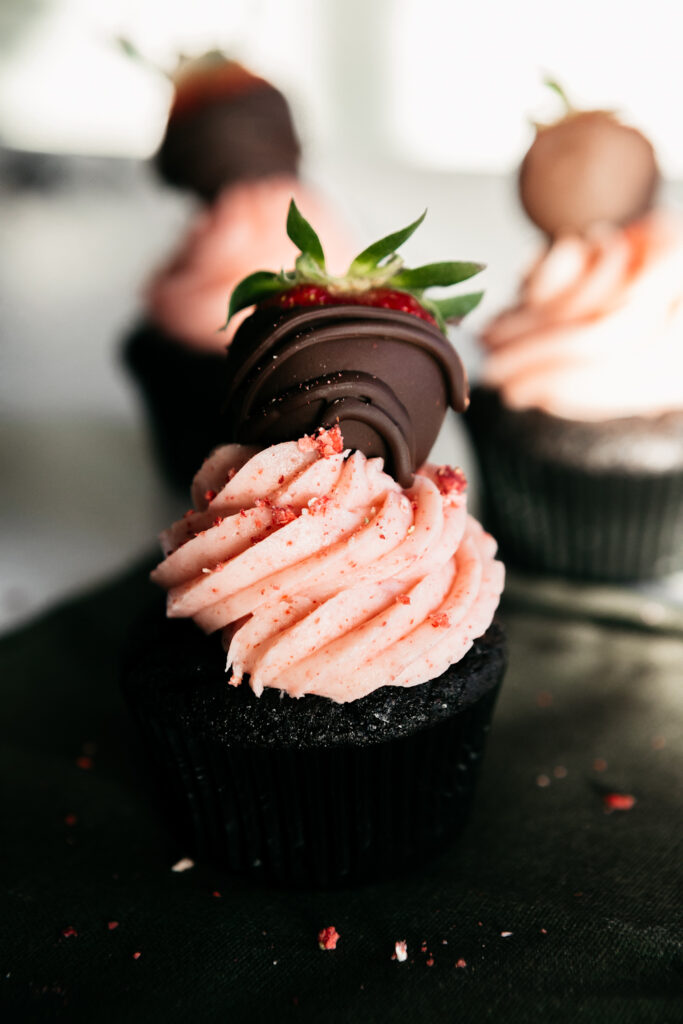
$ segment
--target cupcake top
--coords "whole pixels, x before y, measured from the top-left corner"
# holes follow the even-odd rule
[[[380,460],[345,450],[339,427],[259,451],[236,444],[217,449],[194,478],[193,498],[197,507],[162,535],[166,558],[151,576],[168,591],[168,615],[191,618],[208,633],[222,628],[234,686],[247,676],[255,695],[272,686],[298,697],[311,692],[341,703],[356,700],[385,685],[415,686],[437,676],[462,657],[491,624],[505,577],[493,540],[467,513],[464,475],[448,467],[425,466],[406,490],[384,471]]]
[[[560,236],[544,251],[523,282],[517,306],[500,314],[482,334],[487,352],[481,382],[498,390],[505,404],[514,409],[536,408],[566,419],[597,421],[630,416],[654,416],[683,408],[683,218],[671,212],[658,209],[622,229],[604,224],[584,235],[568,234]]]
[[[273,85],[217,52],[211,52],[198,59],[182,62],[174,78],[175,92],[165,134],[155,160],[157,170],[167,183],[194,191],[207,201],[212,201],[223,188],[236,182],[280,174],[296,175],[300,156],[300,146],[286,99]]]
[[[343,278],[329,275],[320,238],[291,201],[287,221],[288,235],[300,250],[293,272],[257,271],[238,284],[231,297],[229,316],[256,304],[230,350],[228,416],[233,438],[255,431],[256,445],[232,444],[217,449],[200,468],[192,488],[193,509],[161,536],[166,557],[151,577],[168,591],[168,616],[191,617],[206,632],[222,631],[234,686],[247,677],[256,696],[273,686],[296,698],[312,693],[342,703],[357,700],[384,686],[414,687],[440,675],[460,659],[491,624],[503,585],[503,566],[495,560],[496,543],[466,511],[466,481],[461,470],[425,465],[414,475],[421,446],[430,449],[449,400],[462,409],[467,402],[465,372],[441,330],[447,317],[461,316],[480,296],[432,300],[422,294],[431,284],[452,284],[478,273],[480,264],[444,263],[409,270],[395,251],[424,218],[370,246],[355,258]],[[402,361],[407,363],[413,392],[421,397],[424,381],[443,395],[436,416],[404,390]],[[393,476],[376,452],[386,450],[395,463]],[[315,428],[296,438],[301,421],[310,421]],[[342,432],[362,428],[351,446]],[[421,420],[429,422],[426,434],[414,427]]]
[[[290,176],[276,176],[254,181],[244,181],[222,190],[213,204],[202,211],[170,260],[153,278],[146,289],[145,299],[150,318],[165,331],[189,346],[209,352],[223,352],[247,311],[243,311],[231,320],[227,332],[218,331],[225,321],[228,296],[246,274],[263,266],[290,266],[298,251],[282,229],[292,195],[306,215],[318,223],[332,266],[339,269],[347,265],[352,255],[352,247],[346,233],[327,205],[314,191]]]

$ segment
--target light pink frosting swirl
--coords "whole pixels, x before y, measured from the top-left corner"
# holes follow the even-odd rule
[[[196,508],[161,536],[167,556],[151,576],[168,591],[167,615],[192,618],[206,633],[222,629],[235,686],[247,675],[255,695],[273,686],[298,697],[311,692],[341,703],[356,700],[384,685],[415,686],[438,676],[467,653],[472,644],[490,626],[504,582],[504,567],[495,559],[496,543],[467,512],[464,477],[458,471],[426,466],[407,491],[383,470],[382,460],[323,447],[309,442],[286,442],[261,451],[236,445],[218,448],[203,465],[192,487]]]
[[[602,228],[589,238],[567,235],[554,242],[531,269],[522,286],[518,305],[495,318],[482,337],[487,350],[482,383],[498,390],[507,406],[517,409],[537,408],[564,418],[593,422],[632,415],[651,416],[683,408],[683,219],[660,209],[623,229]]]
[[[221,192],[213,205],[202,211],[170,261],[155,276],[147,287],[145,298],[151,319],[171,335],[196,348],[211,352],[222,352],[249,311],[244,311],[231,320],[228,331],[218,332],[226,319],[229,296],[237,283],[254,270],[292,268],[298,251],[286,234],[284,227],[290,200],[294,198],[303,215],[314,225],[321,239],[328,263],[333,272],[344,271],[355,254],[350,240],[325,203],[310,189],[295,178],[278,177],[239,183]]]

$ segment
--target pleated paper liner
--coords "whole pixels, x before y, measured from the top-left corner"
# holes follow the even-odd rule
[[[609,430],[608,441],[613,448],[616,423],[572,426],[569,422],[562,438],[562,421],[538,412],[532,416],[503,409],[496,396],[476,388],[466,417],[480,463],[484,492],[484,524],[498,539],[502,559],[521,568],[589,580],[613,582],[653,579],[683,568],[683,467],[659,472],[633,464],[611,467],[595,455]],[[643,455],[655,449],[651,425],[647,426]],[[632,443],[633,423],[630,436],[624,437],[624,445]],[[532,421],[538,433],[536,437],[527,427]],[[552,448],[555,443],[557,456],[553,459]],[[683,437],[681,433],[681,451],[683,464]],[[596,451],[591,451],[591,435]]]
[[[387,687],[351,704],[337,705],[325,698],[307,696],[297,700],[270,689],[257,699],[245,683],[238,688],[227,686],[218,640],[181,632],[189,644],[179,643],[177,626],[194,628],[191,623],[169,623],[155,637],[143,656],[136,656],[123,685],[172,818],[196,857],[211,860],[228,871],[252,874],[285,885],[327,887],[350,881],[383,877],[419,863],[449,844],[466,822],[505,664],[504,638],[499,627],[494,625],[465,658],[431,683],[407,689]],[[199,645],[204,658],[200,669],[195,662]]]
[[[123,347],[123,359],[138,387],[143,401],[155,454],[164,477],[169,486],[183,495],[187,494],[194,475],[212,449],[220,443],[218,413],[224,400],[226,384],[225,355],[195,351],[150,323],[142,323],[127,337]]]

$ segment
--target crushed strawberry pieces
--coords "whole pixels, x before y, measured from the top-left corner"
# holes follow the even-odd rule
[[[450,620],[448,615],[444,612],[438,613],[431,616],[431,625],[435,628],[448,628],[450,625]]]
[[[334,926],[329,926],[320,930],[318,934],[318,945],[321,950],[335,950],[338,942],[341,937]]]
[[[277,526],[282,526],[296,519],[298,515],[297,511],[291,506],[272,506],[272,515],[273,523]]]
[[[438,488],[443,495],[447,495],[452,493],[459,494],[463,493],[467,487],[467,479],[462,469],[458,467],[454,468],[447,465],[444,465],[437,468],[436,473],[437,480],[436,481]]]
[[[339,425],[337,424],[327,430],[320,426],[316,435],[305,435],[297,441],[299,449],[304,452],[317,450],[321,457],[328,458],[343,451],[343,439]]]
[[[411,599],[408,594],[399,594],[396,599],[397,603],[404,605],[411,605]]]
[[[216,496],[217,492],[212,489],[208,489],[204,494],[204,499],[210,503]]]
[[[636,798],[630,794],[613,792],[603,795],[603,801],[606,811],[610,812],[615,810],[624,811],[632,810],[636,802]]]
[[[405,962],[408,956],[407,945],[407,940],[400,940],[395,943],[394,952],[391,959],[400,962]]]

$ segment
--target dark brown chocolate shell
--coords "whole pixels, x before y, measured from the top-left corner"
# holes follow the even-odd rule
[[[339,422],[346,447],[361,450],[367,457],[382,456],[386,467],[404,487],[410,486],[415,470],[427,459],[449,405],[461,413],[466,408],[468,390],[464,367],[450,343],[435,326],[411,314],[381,308],[347,305],[289,310],[263,307],[242,323],[228,352],[228,392],[223,414],[225,439],[242,443],[267,445],[294,439]]]
[[[555,124],[539,128],[536,139],[525,156],[519,174],[519,191],[522,204],[531,220],[552,238],[567,232],[584,234],[596,223],[625,224],[644,213],[652,204],[659,178],[659,173],[652,145],[638,130],[620,123],[611,113],[600,111],[586,111],[571,114]]]
[[[274,175],[297,175],[300,154],[300,145],[286,100],[278,90],[262,79],[255,79],[250,88],[233,95],[212,97],[201,104],[171,116],[155,162],[159,174],[168,184],[191,190],[210,203],[223,188],[238,181],[253,180]]]

